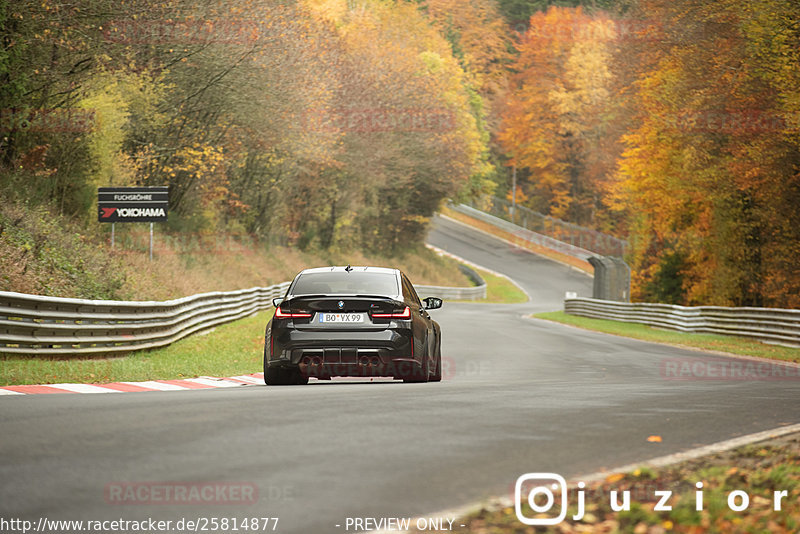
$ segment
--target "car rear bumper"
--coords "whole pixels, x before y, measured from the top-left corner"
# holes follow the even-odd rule
[[[324,379],[338,376],[351,377],[382,377],[409,378],[421,373],[421,364],[413,355],[411,331],[402,329],[390,329],[371,331],[344,331],[298,330],[288,329],[282,332],[274,332],[275,338],[273,342],[272,355],[268,362],[269,367],[275,366],[288,369],[299,369],[304,376]]]

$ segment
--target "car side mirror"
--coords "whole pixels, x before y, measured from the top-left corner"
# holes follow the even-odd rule
[[[280,306],[284,299],[282,298],[273,298],[272,301],[274,307],[277,308]]]
[[[443,303],[442,299],[435,297],[428,297],[424,299],[425,309],[431,310],[433,309],[437,309],[441,308]]]

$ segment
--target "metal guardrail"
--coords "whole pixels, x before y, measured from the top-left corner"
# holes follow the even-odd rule
[[[414,286],[421,299],[430,296],[435,296],[447,300],[478,300],[486,297],[486,284],[482,286],[468,287],[449,287],[427,286]]]
[[[30,355],[97,355],[163,347],[187,336],[232,321],[272,307],[272,299],[284,296],[290,283],[286,282],[278,285],[226,292],[211,292],[168,301],[107,301],[38,296],[11,292],[0,292],[0,353]],[[415,286],[422,296],[435,296],[446,299],[473,299],[486,297],[486,282],[482,286],[461,288],[455,287]]]
[[[7,353],[45,355],[62,355],[110,353],[163,347],[191,334],[250,315],[260,310],[272,307],[272,298],[284,296],[289,282],[268,287],[226,292],[211,292],[168,301],[109,301],[48,297],[9,292],[0,292],[0,352]]]
[[[580,250],[585,250],[603,256],[623,257],[628,246],[627,241],[591,228],[582,226],[540,213],[520,205],[513,206],[508,200],[492,196],[483,198],[476,203],[467,206],[474,209],[478,209],[495,217],[509,222],[539,236],[551,238],[561,243],[566,243]]]
[[[565,300],[565,312],[572,315],[628,322],[640,323],[662,328],[684,332],[720,334],[753,338],[764,342],[773,343],[800,348],[800,310],[769,308],[704,306],[694,307],[653,303],[627,303],[585,298],[571,298]]]
[[[506,231],[531,243],[574,257],[584,260],[586,260],[595,254],[590,251],[542,234],[527,229],[495,216],[463,204],[454,204],[449,207],[453,210],[493,225]]]
[[[477,300],[486,298],[487,294],[487,284],[479,274],[471,268],[463,264],[459,264],[459,269],[476,285],[472,287],[445,287],[435,286],[415,285],[415,289],[421,298],[429,296],[435,296],[442,299],[463,300]]]
[[[579,243],[586,243],[593,247],[591,251],[548,235],[544,235],[513,223],[507,220],[464,204],[451,204],[450,209],[459,212],[503,230],[528,242],[590,263],[594,270],[593,298],[627,302],[630,298],[630,269],[620,255],[624,252],[627,242],[608,235],[529,211],[552,222],[549,227],[552,234],[560,235],[563,240],[565,235],[574,241],[577,234],[580,238]],[[494,198],[493,209],[496,213],[498,205],[502,206],[502,199]],[[612,255],[605,256],[595,252],[602,250],[610,251]],[[565,230],[577,230],[578,233],[565,234]],[[586,241],[581,237],[588,232]],[[516,207],[518,210],[527,208]]]

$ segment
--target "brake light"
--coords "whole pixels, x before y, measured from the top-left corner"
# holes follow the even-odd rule
[[[284,312],[281,307],[276,308],[275,317],[278,318],[309,318],[312,316],[310,313],[292,312]]]
[[[383,318],[406,319],[410,319],[411,315],[410,308],[406,307],[402,312],[394,313],[373,313],[372,316],[374,318]]]

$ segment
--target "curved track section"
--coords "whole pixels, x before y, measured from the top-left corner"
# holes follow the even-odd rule
[[[0,516],[32,519],[176,519],[204,517],[280,517],[277,533],[344,533],[346,517],[412,517],[497,495],[508,495],[517,476],[530,471],[556,472],[568,477],[643,460],[799,421],[800,391],[797,381],[674,381],[664,375],[664,361],[707,359],[707,354],[588,332],[523,317],[533,311],[560,308],[565,290],[590,295],[591,279],[582,273],[515,248],[456,223],[438,218],[429,237],[432,244],[515,278],[531,296],[531,302],[518,305],[449,304],[433,313],[443,328],[444,381],[438,384],[362,383],[320,383],[288,388],[251,387],[128,395],[64,395],[10,396],[0,399]],[[143,482],[186,483],[229,482],[249,484],[258,489],[254,503],[171,504],[160,502],[109,503],[108,488]],[[663,443],[648,443],[647,436],[662,435]]]

